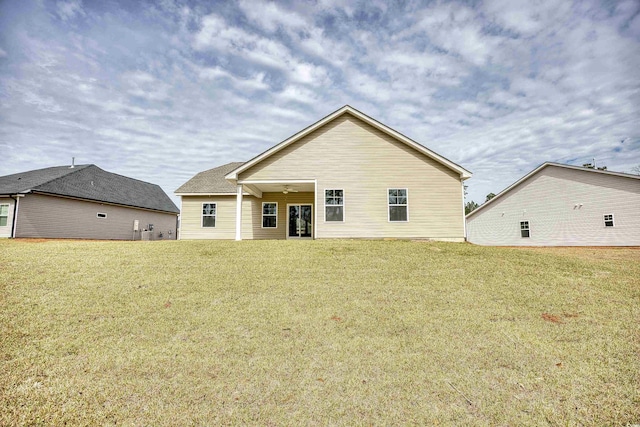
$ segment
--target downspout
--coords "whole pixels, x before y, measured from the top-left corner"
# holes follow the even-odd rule
[[[12,223],[11,234],[11,238],[15,238],[15,229],[17,218],[19,200],[18,196],[14,198],[13,196],[9,195],[10,198],[14,200],[14,205]]]
[[[462,200],[462,210],[463,226],[463,230],[464,240],[466,243],[467,239],[467,235],[466,220],[465,206],[464,181],[465,180],[461,179]]]

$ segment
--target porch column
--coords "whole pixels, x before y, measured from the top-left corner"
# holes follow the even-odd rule
[[[243,191],[243,185],[238,183],[237,188],[237,195],[236,218],[236,233],[235,240],[238,241],[242,240],[242,213]]]

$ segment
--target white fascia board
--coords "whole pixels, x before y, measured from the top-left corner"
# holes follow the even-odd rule
[[[215,193],[173,193],[176,195],[181,197],[184,196],[235,196],[236,194],[235,192],[231,193],[226,193],[219,192]],[[247,192],[245,192],[244,195],[251,195]]]
[[[397,139],[425,155],[459,173],[462,180],[471,179],[472,173],[440,155],[432,151],[402,134],[374,119],[369,117],[362,113],[354,109],[350,109],[349,112],[363,121],[371,125],[381,131]]]
[[[459,173],[462,180],[466,180],[472,176],[472,173],[449,160],[439,155],[416,142],[385,125],[349,106],[345,106],[299,132],[238,167],[226,175],[224,179],[231,180],[237,180],[238,174],[248,169],[254,165],[283,149],[329,122],[347,112],[351,114],[370,125],[397,139],[429,157]]]
[[[620,172],[604,170],[594,169],[584,167],[580,166],[570,165],[552,162],[546,162],[542,165],[554,166],[563,168],[583,171],[603,174],[622,177],[636,179],[640,179],[640,175],[636,175]]]
[[[246,185],[269,184],[294,184],[301,183],[299,184],[310,183],[314,183],[316,179],[274,179],[276,180],[270,179],[272,180],[241,180],[236,183]]]
[[[484,203],[476,209],[468,214],[467,214],[465,218],[468,219],[472,216],[491,204],[496,200],[500,199],[502,196],[535,174],[543,168],[549,165],[548,163],[544,163],[539,166],[532,171],[521,178],[500,192],[494,197],[488,201]]]

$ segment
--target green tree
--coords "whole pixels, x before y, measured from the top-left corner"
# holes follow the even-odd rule
[[[496,196],[495,194],[491,192],[492,193],[487,194],[486,198],[485,203],[487,202]]]
[[[465,215],[468,214],[479,207],[479,206],[476,202],[472,201],[470,201],[465,204]]]

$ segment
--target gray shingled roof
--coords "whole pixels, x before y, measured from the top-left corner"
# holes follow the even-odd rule
[[[236,194],[236,187],[224,178],[227,174],[241,165],[245,162],[232,162],[227,164],[211,169],[199,173],[177,189],[174,193],[201,193],[205,194],[222,193]]]
[[[13,194],[33,192],[72,197],[82,199],[174,213],[179,213],[179,210],[164,191],[157,185],[105,171],[94,165],[79,165],[72,168],[68,166],[63,166],[41,169],[0,177],[0,194]]]

